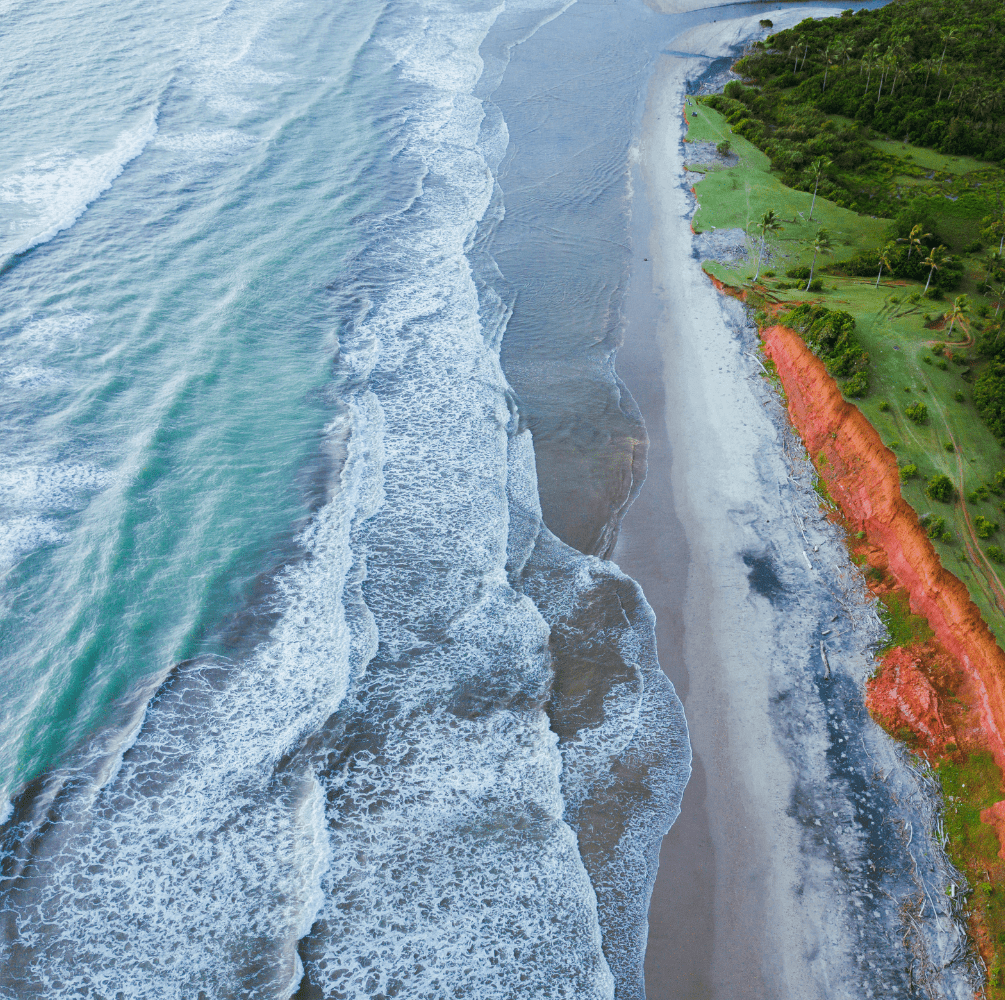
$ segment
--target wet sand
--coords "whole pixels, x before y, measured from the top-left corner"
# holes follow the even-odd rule
[[[684,702],[694,754],[693,772],[677,823],[665,839],[651,907],[645,981],[649,1000],[678,1000],[915,995],[915,968],[934,968],[960,935],[942,915],[910,945],[896,907],[880,903],[880,893],[897,900],[945,877],[937,864],[919,877],[910,840],[896,832],[908,821],[922,826],[932,810],[913,774],[861,707],[861,686],[870,668],[879,625],[836,529],[821,515],[808,461],[786,424],[779,402],[759,376],[755,336],[739,304],[716,293],[693,254],[689,220],[694,204],[683,169],[681,108],[686,84],[758,28],[758,17],[709,24],[674,39],[651,81],[639,152],[639,187],[633,204],[634,256],[626,340],[618,355],[618,370],[638,402],[650,436],[647,479],[623,523],[614,560],[641,584],[657,615],[659,659]],[[823,7],[765,13],[778,28],[824,12]],[[966,996],[965,987],[948,973],[941,995]],[[894,800],[908,802],[911,819],[894,819]],[[822,637],[826,637],[833,675],[821,659]]]

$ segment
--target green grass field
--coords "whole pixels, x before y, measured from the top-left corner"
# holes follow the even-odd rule
[[[971,352],[959,342],[966,335],[957,327],[955,349],[946,331],[926,328],[926,314],[940,314],[949,305],[920,298],[923,285],[885,277],[877,289],[875,279],[839,277],[820,273],[827,264],[883,243],[889,221],[862,216],[818,198],[813,223],[808,222],[811,195],[784,187],[769,171],[767,157],[741,137],[733,135],[721,115],[699,104],[697,118],[689,118],[688,140],[729,140],[740,161],[735,166],[710,169],[695,187],[700,206],[693,223],[696,231],[737,226],[748,231],[749,265],[733,268],[707,261],[704,269],[729,285],[749,287],[754,272],[757,237],[753,225],[764,211],[774,209],[786,228],[768,241],[771,258],[762,268],[764,300],[782,307],[812,300],[830,309],[849,311],[856,319],[856,334],[870,356],[870,393],[854,401],[897,455],[899,466],[916,465],[918,474],[902,483],[903,495],[919,514],[944,518],[949,540],[933,541],[945,566],[963,581],[1001,645],[1005,648],[1005,619],[994,593],[1005,594],[1005,568],[987,560],[988,546],[1005,547],[1005,497],[992,492],[970,504],[966,495],[994,483],[995,475],[1005,468],[1005,451],[972,407]],[[820,224],[830,230],[835,254],[819,258],[817,275],[824,280],[823,292],[779,288],[785,269],[810,263],[809,241]],[[925,484],[936,473],[948,474],[962,494],[954,504],[938,503],[925,496]],[[972,524],[977,514],[1004,526],[986,539],[973,539]],[[928,407],[928,422],[919,425],[907,417],[905,409],[920,400]],[[963,281],[974,307],[994,304],[976,294],[976,272]],[[953,361],[933,355],[930,345],[947,341]],[[905,147],[921,163],[939,155],[926,150]],[[902,143],[896,143],[900,157],[906,154]]]
[[[782,221],[783,230],[768,241],[773,261],[767,268],[778,270],[809,261],[806,245],[821,225],[829,230],[839,256],[848,256],[856,250],[874,247],[880,240],[889,221],[863,217],[818,197],[812,220],[808,219],[813,195],[786,187],[770,169],[768,157],[746,140],[732,133],[724,118],[711,108],[698,104],[687,110],[699,112],[697,117],[689,117],[688,141],[729,141],[739,161],[735,166],[706,168],[698,190],[700,207],[693,220],[695,232],[725,228],[740,228],[747,231],[752,261],[755,257],[758,238],[753,226],[765,210],[772,208]],[[753,276],[755,265],[751,263],[749,277]]]

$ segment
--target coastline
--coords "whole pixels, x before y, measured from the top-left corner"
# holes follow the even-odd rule
[[[862,694],[882,628],[839,532],[821,512],[811,469],[776,395],[765,385],[754,356],[757,340],[740,303],[719,296],[694,255],[689,221],[694,205],[684,170],[680,110],[686,86],[758,29],[757,17],[717,23],[687,32],[674,41],[675,57],[663,56],[651,82],[639,152],[640,175],[652,217],[650,237],[639,241],[636,274],[651,275],[660,315],[633,310],[617,366],[641,408],[651,438],[647,486],[626,516],[614,558],[643,588],[660,621],[660,660],[684,702],[694,753],[693,775],[677,823],[665,840],[651,907],[646,973],[649,1000],[715,997],[796,997],[914,995],[914,971],[946,967],[939,977],[943,996],[971,996],[972,968],[951,956],[960,949],[960,928],[948,906],[932,901],[930,919],[905,934],[897,908],[883,908],[876,889],[898,899],[917,891],[937,901],[951,872],[930,837],[913,836],[934,825],[934,797],[926,781],[865,712]],[[882,878],[867,868],[882,855],[893,873]],[[825,9],[807,8],[785,14],[795,22]]]

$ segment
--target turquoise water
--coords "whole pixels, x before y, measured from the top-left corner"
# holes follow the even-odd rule
[[[338,320],[326,285],[341,273],[354,244],[352,221],[378,206],[380,135],[353,107],[376,85],[358,56],[379,12],[348,5],[311,17],[286,15],[282,4],[227,5],[216,3],[173,5],[170,16],[146,3],[102,5],[31,4],[10,13],[2,58],[5,91],[19,96],[8,116],[8,148],[21,154],[0,183],[9,224],[4,251],[47,241],[9,263],[0,285],[3,466],[0,481],[4,672],[0,679],[0,786],[8,796],[69,748],[131,687],[210,647],[222,617],[251,596],[256,577],[285,557],[293,525],[308,514],[313,497],[300,472],[316,454],[327,415],[319,393],[329,381]]]
[[[394,3],[187,2],[166,7],[137,2],[10,4],[1,9],[0,72],[8,101],[8,159],[0,175],[0,436],[0,615],[0,994],[15,997],[377,997],[394,995],[640,997],[646,906],[661,837],[676,816],[690,757],[681,706],[656,662],[653,615],[637,586],[609,563],[565,545],[543,524],[533,436],[498,356],[520,290],[502,276],[492,252],[506,214],[500,167],[513,139],[493,95],[514,50],[565,10],[564,0],[404,0]],[[583,669],[597,680],[585,701],[571,694]],[[627,181],[603,165],[594,180],[606,189]],[[610,831],[592,832],[591,808],[611,815]],[[597,376],[605,394],[616,384],[610,359]],[[589,302],[580,324],[594,345]]]

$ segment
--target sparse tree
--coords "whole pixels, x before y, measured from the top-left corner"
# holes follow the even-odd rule
[[[812,282],[817,258],[819,254],[830,254],[832,251],[832,243],[826,228],[820,227],[811,245],[813,252],[813,258],[811,264],[810,273],[806,289],[808,291]]]
[[[920,252],[923,246],[923,240],[931,237],[933,233],[920,233],[924,226],[920,223],[913,226],[908,237],[898,239],[898,242],[908,242],[908,259],[909,261],[913,251],[916,247]]]
[[[767,235],[781,230],[782,228],[774,210],[768,210],[761,217],[757,224],[757,228],[760,233],[760,238],[757,264],[753,281],[756,282],[759,272],[760,265],[762,261]]]
[[[966,327],[968,317],[970,310],[969,300],[967,294],[961,294],[955,298],[953,306],[949,314],[950,322],[949,336],[951,336],[953,331],[954,326],[957,321],[961,322],[961,327]]]
[[[824,171],[831,165],[832,161],[824,157],[816,157],[810,164],[806,170],[807,174],[812,175],[814,183],[814,188],[808,220],[812,222],[816,196],[820,179]]]
[[[875,288],[878,289],[880,281],[884,268],[893,273],[892,260],[892,255],[895,245],[892,243],[887,243],[885,247],[878,249],[879,271]]]
[[[941,245],[931,250],[928,256],[922,263],[930,268],[928,279],[926,281],[924,292],[927,293],[932,277],[935,271],[939,270],[948,262],[949,258],[945,253],[946,249],[945,245]]]

